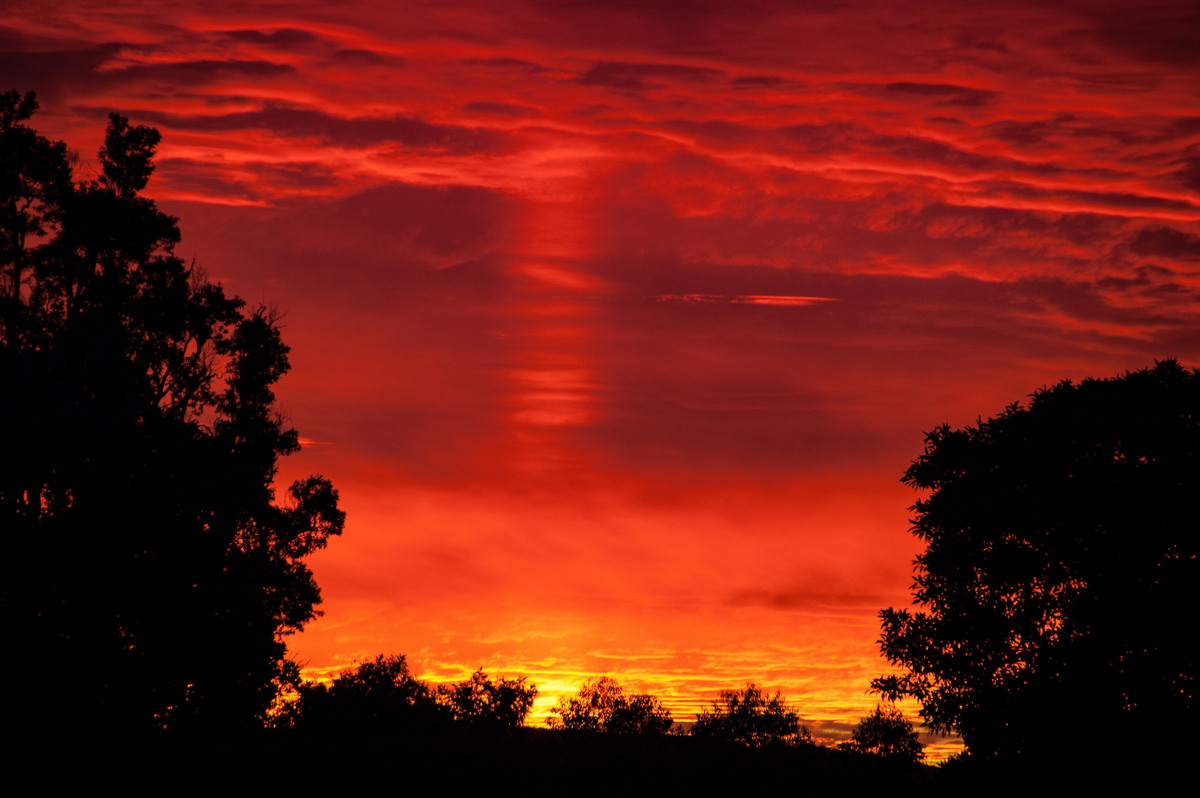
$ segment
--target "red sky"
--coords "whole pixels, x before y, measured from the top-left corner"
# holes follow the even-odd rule
[[[405,652],[422,676],[457,679],[475,668],[528,674],[543,692],[542,710],[586,675],[608,673],[665,697],[681,719],[718,691],[752,680],[785,691],[819,735],[840,735],[875,702],[864,690],[888,666],[877,657],[877,609],[906,603],[916,543],[906,531],[911,492],[897,481],[932,426],[966,424],[1063,377],[1110,376],[1169,356],[1200,364],[1200,18],[1192,2],[997,2],[984,9],[948,2],[397,2],[2,2],[0,87],[37,91],[43,108],[34,125],[79,151],[85,177],[111,109],[164,132],[151,196],[182,221],[181,253],[245,299],[282,308],[294,369],[279,390],[283,410],[309,444],[283,466],[284,479],[317,471],[335,480],[350,518],[345,535],[314,561],[327,613],[290,646],[316,673],[382,652]]]

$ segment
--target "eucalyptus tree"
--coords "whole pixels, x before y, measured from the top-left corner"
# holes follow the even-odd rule
[[[918,698],[926,724],[938,732],[959,732],[975,758],[1038,757],[1053,751],[1095,758],[1100,750],[1124,751],[1137,740],[1117,733],[1118,728],[1153,730],[1155,748],[1195,737],[1199,664],[1192,635],[1200,574],[1200,539],[1195,501],[1200,492],[1200,373],[1170,360],[1113,378],[1065,382],[1036,391],[1027,405],[1013,403],[1001,414],[960,430],[942,426],[927,434],[924,454],[909,467],[903,481],[928,493],[914,505],[913,533],[926,544],[916,561],[914,607],[882,610],[882,652],[904,671],[873,682],[886,698]]]
[[[10,654],[3,658],[4,716],[11,725],[58,734],[74,729],[131,732],[162,728],[228,728],[259,724],[287,668],[284,639],[316,616],[320,593],[304,558],[342,531],[344,518],[331,483],[319,475],[294,482],[280,501],[274,489],[278,458],[298,451],[298,436],[276,412],[273,386],[288,369],[287,350],[272,311],[248,308],[174,253],[180,234],[176,221],[141,194],[153,171],[159,132],[111,114],[95,179],[74,181],[67,147],[39,135],[26,124],[38,106],[34,96],[13,91],[0,95],[0,496],[0,521],[6,537],[0,607]]]

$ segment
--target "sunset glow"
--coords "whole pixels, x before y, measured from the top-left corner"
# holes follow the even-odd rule
[[[288,646],[313,677],[383,652],[406,653],[415,673],[434,681],[462,679],[480,666],[497,675],[525,674],[540,689],[534,723],[587,676],[609,674],[658,696],[683,721],[723,690],[753,682],[786,693],[818,739],[841,739],[875,704],[868,682],[890,668],[878,655],[878,609],[908,604],[914,554],[908,508],[917,497],[898,480],[933,426],[970,424],[1059,379],[1115,375],[1169,357],[1200,365],[1200,18],[1193,2],[1001,1],[979,9],[956,3],[632,2],[234,2],[82,1],[56,6],[16,0],[0,22],[0,89],[36,90],[41,108],[32,125],[80,153],[80,176],[89,177],[109,111],[163,132],[149,195],[181,222],[180,254],[246,301],[279,307],[293,367],[278,389],[280,405],[307,445],[284,463],[279,482],[316,472],[333,480],[348,516],[345,534],[312,560],[326,612]]]

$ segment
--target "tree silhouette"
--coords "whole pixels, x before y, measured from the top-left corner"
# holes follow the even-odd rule
[[[289,724],[298,731],[363,735],[425,732],[448,725],[450,715],[436,702],[434,691],[411,674],[404,655],[381,655],[373,660],[356,664],[343,671],[328,684],[306,682],[299,686],[297,700],[290,710]]]
[[[851,732],[852,742],[840,746],[846,749],[893,759],[914,762],[924,759],[924,753],[913,724],[893,705],[878,704],[870,714],[862,718]]]
[[[480,729],[499,729],[516,727],[523,724],[537,696],[537,687],[525,684],[525,677],[492,680],[480,669],[473,674],[469,680],[458,684],[438,686],[437,700],[450,710],[456,722],[462,725]]]
[[[288,369],[287,354],[272,313],[261,308],[251,312],[172,254],[180,234],[175,220],[139,194],[152,173],[158,132],[111,115],[95,180],[73,183],[65,145],[46,140],[24,124],[37,108],[36,98],[13,91],[0,96],[0,416],[6,434],[0,452],[0,525],[7,533],[0,607],[11,652],[0,669],[9,686],[0,709],[10,724],[49,734],[103,729],[107,734],[166,728],[227,728],[258,724],[285,673],[284,638],[314,617],[320,593],[303,559],[343,529],[333,486],[318,476],[294,483],[281,504],[274,493],[277,457],[297,451],[297,436],[275,413],[272,386]]]
[[[755,748],[805,743],[810,741],[809,731],[801,724],[799,714],[787,706],[779,692],[769,696],[751,682],[742,690],[721,692],[710,708],[699,713],[691,731],[691,736],[738,743]]]
[[[648,694],[627,695],[619,682],[607,675],[586,681],[575,697],[561,697],[553,711],[558,717],[548,719],[547,724],[552,728],[626,735],[653,735],[667,733],[673,724],[670,712],[654,697]]]
[[[925,453],[907,470],[903,481],[930,494],[916,503],[913,531],[927,546],[917,559],[914,598],[921,611],[889,609],[882,611],[882,653],[908,672],[875,680],[874,687],[888,697],[912,696],[922,701],[925,720],[936,731],[960,731],[972,757],[1100,756],[1120,745],[1116,728],[1152,728],[1164,738],[1194,739],[1198,651],[1190,634],[1200,575],[1195,499],[1200,485],[1200,373],[1167,361],[1111,379],[1066,382],[1034,392],[1028,406],[1013,404],[1000,415],[959,431],[943,426],[926,435]]]

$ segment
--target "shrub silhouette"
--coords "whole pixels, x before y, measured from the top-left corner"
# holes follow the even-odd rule
[[[738,743],[754,748],[805,743],[810,741],[809,732],[801,723],[798,713],[788,707],[779,692],[769,696],[751,682],[744,689],[735,691],[722,691],[709,709],[699,713],[691,731],[692,736]]]
[[[904,717],[903,713],[893,705],[878,704],[871,713],[861,719],[851,732],[852,741],[838,746],[845,749],[892,759],[915,762],[923,760],[925,756],[913,723]]]
[[[328,685],[309,681],[299,686],[297,700],[291,710],[290,725],[298,731],[365,735],[372,734],[392,734],[431,730],[449,725],[450,713],[436,702],[434,691],[411,674],[404,655],[380,655],[373,660],[356,664],[343,671]]]
[[[469,680],[455,685],[443,685],[438,687],[436,694],[439,703],[448,708],[457,724],[478,729],[491,730],[517,727],[523,724],[537,696],[537,687],[525,683],[525,677],[491,680],[481,668],[473,674]]]
[[[586,681],[576,696],[560,698],[553,712],[558,716],[548,719],[547,724],[552,728],[597,732],[625,735],[653,735],[667,733],[673,724],[671,713],[655,698],[648,694],[627,695],[621,685],[611,677],[603,676]]]

